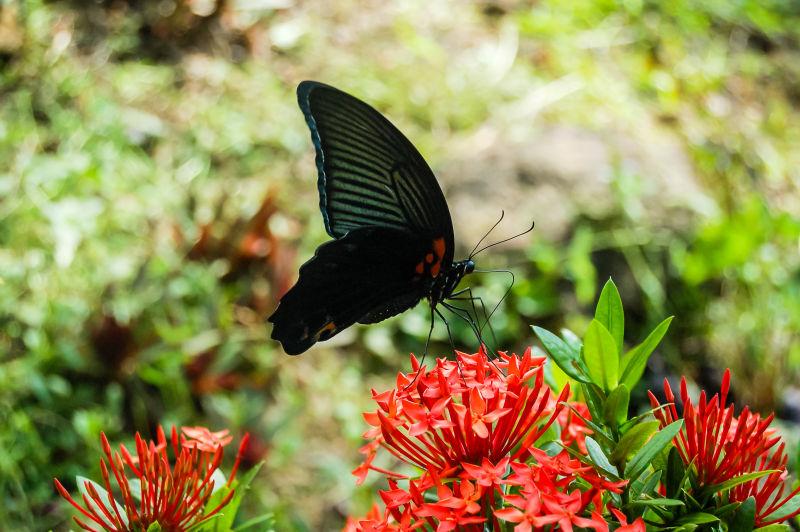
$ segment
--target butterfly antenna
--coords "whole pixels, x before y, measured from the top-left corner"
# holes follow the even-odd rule
[[[481,238],[476,244],[470,253],[468,257],[470,260],[474,255],[476,250],[480,245],[496,227],[500,224],[504,217],[504,210],[501,210],[501,214],[499,218],[495,223]]]
[[[532,225],[526,230],[520,233],[499,241],[493,243],[486,246],[471,254],[470,257],[471,258],[484,251],[485,250],[497,245],[507,242],[522,236],[530,232],[534,229],[535,223],[536,222],[532,222]]]
[[[509,270],[479,270],[475,269],[473,273],[504,273],[509,274],[511,278],[511,282],[509,286],[502,297],[493,308],[489,314],[487,318],[487,323],[489,320],[499,308],[503,301],[507,298],[511,291],[515,283],[515,277],[513,272]]]

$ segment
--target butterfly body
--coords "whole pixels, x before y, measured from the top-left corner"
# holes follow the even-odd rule
[[[357,98],[325,84],[305,80],[298,87],[298,101],[308,124],[315,149],[321,210],[326,229],[334,239],[321,245],[313,257],[300,268],[299,281],[284,296],[269,321],[273,323],[272,338],[280,341],[288,355],[300,354],[317,342],[326,340],[355,323],[376,323],[409,309],[425,298],[433,308],[453,293],[461,279],[475,268],[472,260],[453,262],[454,242],[452,223],[444,196],[430,168],[408,139],[377,111]]]
[[[452,296],[461,280],[464,276],[473,272],[475,267],[474,261],[470,259],[465,259],[453,263],[445,270],[436,277],[432,286],[428,299],[432,307],[448,298]]]

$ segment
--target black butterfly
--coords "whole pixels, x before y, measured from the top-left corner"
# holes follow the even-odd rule
[[[268,320],[273,323],[272,338],[279,341],[287,354],[298,355],[317,342],[326,340],[355,323],[376,323],[413,307],[423,298],[427,298],[433,312],[437,304],[452,296],[460,280],[476,268],[472,258],[453,263],[454,245],[453,226],[446,201],[433,173],[421,155],[404,135],[374,108],[354,97],[333,87],[313,81],[303,81],[297,88],[298,102],[307,122],[315,148],[321,211],[327,232],[335,239],[319,246],[314,256],[300,268],[299,280],[282,298],[277,309]]]

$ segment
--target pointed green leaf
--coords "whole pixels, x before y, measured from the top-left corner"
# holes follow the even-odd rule
[[[716,508],[714,513],[719,517],[723,517],[728,514],[734,511],[740,507],[742,503],[738,502],[734,502],[727,504],[723,505]]]
[[[626,459],[634,453],[638,451],[658,429],[659,423],[655,420],[640,423],[634,426],[623,435],[613,452],[611,458],[616,464]]]
[[[622,358],[620,367],[622,368],[621,376],[620,380],[632,391],[644,372],[648,359],[660,342],[667,331],[673,318],[669,317],[664,320],[648,335],[644,341],[626,353]]]
[[[615,427],[622,423],[627,419],[630,396],[628,388],[623,384],[619,384],[609,395],[604,406],[604,418],[611,426]]]
[[[583,364],[579,354],[575,354],[568,344],[560,338],[547,330],[533,325],[533,329],[554,362],[568,375],[572,378],[580,382],[589,383],[591,380],[583,369]]]
[[[665,482],[666,495],[669,497],[675,497],[680,491],[681,486],[685,478],[685,469],[684,464],[677,447],[672,447],[669,453],[667,463]]]
[[[662,507],[679,506],[683,506],[686,504],[682,501],[677,499],[663,498],[654,498],[650,499],[641,499],[630,502],[631,505],[657,506]]]
[[[583,384],[581,388],[592,419],[596,419],[599,423],[602,420],[603,408],[605,401],[605,395],[600,387],[592,382],[587,384]]]
[[[734,487],[739,485],[773,473],[778,472],[778,470],[762,470],[760,471],[752,472],[734,477],[724,482],[714,485],[704,487],[703,490],[706,493],[715,493],[729,490]]]
[[[185,529],[185,532],[229,532],[230,528],[226,526],[219,526],[219,524],[222,520],[224,516],[224,508],[222,511],[211,516],[202,521],[197,522]]]
[[[580,462],[589,466],[596,467],[593,459],[580,451],[571,447],[565,446],[559,442],[561,448],[569,454],[574,458],[580,461]],[[605,476],[614,481],[622,480],[622,478],[614,474],[609,471],[605,471]]]
[[[610,444],[613,444],[614,440],[611,435],[607,433],[605,428],[593,422],[592,420],[585,417],[573,406],[568,403],[563,404],[572,411],[573,415],[577,416],[589,428],[594,432],[596,436],[600,436]]]
[[[234,529],[235,532],[241,532],[259,525],[257,530],[270,532],[274,531],[274,516],[271,514],[265,514],[253,518],[241,524]]]
[[[644,412],[633,418],[629,420],[624,423],[622,428],[626,430],[631,426],[638,424],[648,418],[654,416],[657,411],[670,407],[670,402],[665,405],[660,405],[653,409]]]
[[[162,528],[158,522],[152,522],[147,528],[146,532],[161,532]]]
[[[572,350],[575,356],[580,356],[580,352],[582,347],[582,342],[580,338],[573,332],[569,329],[563,328],[559,331],[564,341]]]
[[[220,489],[215,491],[209,499],[206,505],[205,509],[210,510],[216,507],[232,489],[236,492],[230,501],[222,510],[218,515],[219,516],[214,522],[214,530],[219,530],[226,531],[231,529],[243,497],[248,490],[251,482],[262,466],[264,462],[260,462],[246,473],[234,481],[231,486],[224,486]]]
[[[594,439],[588,436],[585,439],[586,446],[588,453],[596,467],[600,469],[604,472],[609,473],[617,477],[619,476],[618,469],[613,465],[609,461],[599,444]]]
[[[756,504],[755,498],[751,496],[746,499],[739,507],[736,511],[729,527],[728,532],[750,532],[755,528]]]
[[[596,320],[592,320],[584,336],[583,358],[593,382],[598,385],[606,391],[613,390],[618,384],[619,357],[615,341],[611,334],[602,323]]]
[[[696,525],[712,523],[719,521],[717,517],[711,514],[704,512],[698,512],[681,517],[674,523],[679,525],[686,524],[696,524]]]
[[[616,286],[610,278],[605,284],[599,297],[595,312],[595,319],[602,323],[611,334],[615,341],[618,355],[622,352],[623,346],[624,324],[624,316],[622,302]]]
[[[643,476],[630,483],[630,491],[631,499],[636,500],[643,496],[646,496],[651,494],[658,495],[655,491],[661,478],[661,471],[655,471],[645,477]]]
[[[788,525],[780,523],[777,523],[755,529],[758,532],[789,532],[792,528]]]
[[[671,444],[672,440],[680,430],[683,424],[683,420],[678,420],[665,427],[655,434],[634,456],[628,463],[625,470],[625,478],[631,480],[637,477],[647,469],[653,459],[666,447]]]

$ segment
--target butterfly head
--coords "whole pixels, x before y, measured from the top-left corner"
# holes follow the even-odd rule
[[[468,259],[462,262],[465,264],[463,266],[465,275],[473,273],[475,269],[475,263],[472,259]]]

